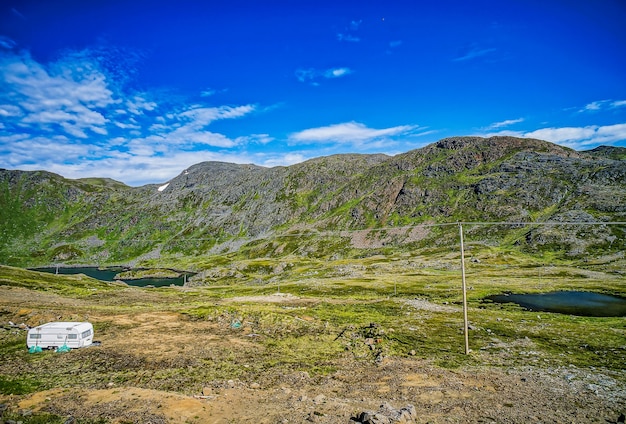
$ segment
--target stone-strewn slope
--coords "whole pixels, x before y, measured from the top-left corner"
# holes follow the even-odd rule
[[[583,153],[539,140],[504,137],[456,137],[442,140],[422,148],[392,157],[381,155],[338,155],[314,159],[297,165],[273,168],[212,162],[199,163],[183,171],[161,191],[158,184],[132,188],[111,180],[97,178],[68,180],[51,173],[0,170],[0,262],[11,264],[39,264],[60,261],[90,263],[123,262],[147,255],[201,255],[239,246],[251,237],[267,237],[292,230],[339,230],[411,225],[422,223],[468,221],[626,221],[626,148],[601,147]],[[474,230],[482,238],[508,242],[528,250],[560,249],[572,254],[583,254],[588,249],[616,250],[623,247],[624,229],[619,227],[596,226],[584,228],[537,228],[521,231],[509,228]],[[440,232],[434,232],[422,242],[446,243]]]

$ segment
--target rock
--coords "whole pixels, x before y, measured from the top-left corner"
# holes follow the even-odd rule
[[[213,394],[213,389],[210,387],[203,387],[202,391],[202,395],[207,396],[209,396]]]
[[[408,424],[415,423],[417,419],[417,412],[415,406],[411,405],[398,409],[393,408],[389,403],[386,402],[382,404],[377,412],[367,411],[362,412],[355,417],[351,417],[351,421],[362,424]]]
[[[322,394],[321,394],[312,399],[315,404],[321,404],[325,402],[326,401],[326,397]]]
[[[313,422],[317,422],[318,420],[318,416],[321,416],[322,414],[316,411],[311,411],[313,412],[310,412],[306,419],[306,421]]]
[[[261,387],[262,386],[258,383],[255,382],[250,385],[251,390],[252,389],[260,389]]]
[[[29,409],[21,409],[23,410],[19,410],[19,414],[24,417],[28,417],[33,415],[33,411]]]

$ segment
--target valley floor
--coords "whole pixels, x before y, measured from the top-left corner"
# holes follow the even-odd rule
[[[0,285],[0,342],[1,346],[0,381],[4,386],[0,398],[5,417],[26,423],[48,416],[52,422],[103,423],[348,423],[362,411],[377,411],[384,402],[396,408],[415,405],[418,423],[541,423],[615,423],[626,410],[626,371],[622,369],[574,365],[551,360],[529,340],[518,340],[515,349],[476,349],[467,360],[444,353],[434,358],[406,342],[406,354],[396,354],[376,346],[396,337],[393,330],[363,336],[360,326],[333,327],[313,312],[321,300],[284,294],[205,298],[201,289],[174,289],[152,290],[128,288],[72,297],[61,293]],[[24,347],[26,331],[7,326],[9,322],[34,325],[51,320],[88,320],[94,324],[99,345],[62,354],[51,352],[29,355]],[[427,301],[412,313],[434,314],[457,306],[434,305],[429,311]],[[289,317],[272,315],[270,324],[259,319],[260,310],[285,311]],[[212,312],[202,315],[203,307]],[[424,337],[438,337],[435,332]],[[460,347],[448,346],[452,352]]]

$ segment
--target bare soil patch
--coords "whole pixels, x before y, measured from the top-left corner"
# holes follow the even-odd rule
[[[69,373],[62,386],[22,396],[0,396],[0,403],[6,403],[11,410],[39,411],[88,420],[102,419],[115,423],[347,423],[361,411],[376,411],[385,401],[397,408],[415,405],[419,423],[476,422],[517,423],[539,422],[550,423],[574,422],[597,423],[616,422],[626,404],[626,371],[607,373],[597,370],[568,367],[548,367],[464,366],[445,368],[424,357],[386,357],[378,362],[357,358],[348,352],[333,358],[332,367],[325,372],[312,372],[314,364],[262,365],[271,363],[272,351],[263,343],[271,336],[254,334],[244,321],[241,328],[233,329],[228,318],[196,319],[170,309],[146,310],[146,302],[158,299],[158,294],[137,290],[127,297],[143,304],[136,312],[129,305],[119,311],[109,306],[122,302],[122,298],[107,298],[105,308],[97,298],[74,300],[47,293],[2,288],[0,302],[4,321],[30,316],[35,321],[59,314],[62,319],[87,314],[99,330],[95,336],[103,345],[63,354],[43,353],[36,369],[18,361],[21,356],[7,357],[0,366],[3,375],[25,375],[44,379],[51,372]],[[234,303],[265,303],[287,305],[308,300],[289,295],[272,295],[235,298],[212,302],[228,307]],[[406,302],[407,306],[430,313],[457,308],[417,299]],[[478,363],[507,363],[505,356],[488,358],[484,352],[472,352]],[[92,367],[103,369],[101,378],[86,378]],[[218,375],[212,367],[223,367]],[[309,337],[309,343],[316,343],[316,337]]]

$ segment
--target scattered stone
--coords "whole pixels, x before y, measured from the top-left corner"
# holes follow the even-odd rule
[[[318,417],[323,415],[323,414],[317,411],[313,411],[311,412],[310,412],[306,419],[307,421],[312,422],[316,422],[318,421]]]
[[[316,404],[320,404],[325,403],[326,399],[326,397],[322,394],[321,394],[317,396],[312,401]]]
[[[19,410],[19,414],[24,417],[28,417],[33,415],[33,411],[29,409],[21,409],[23,410]]]
[[[398,409],[393,408],[389,403],[386,402],[382,404],[377,412],[368,411],[364,411],[351,418],[351,421],[362,424],[408,424],[415,423],[417,419],[417,411],[415,406],[411,405]]]

